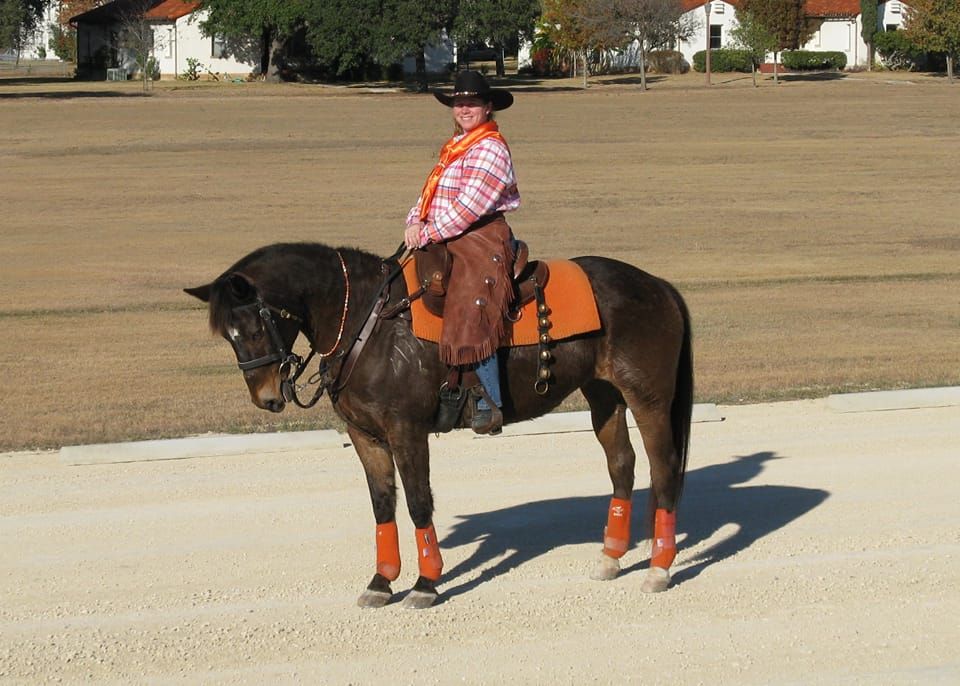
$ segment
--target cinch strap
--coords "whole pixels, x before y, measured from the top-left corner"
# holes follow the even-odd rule
[[[396,521],[376,525],[376,548],[377,572],[389,581],[393,581],[399,576],[401,565]]]
[[[623,556],[629,547],[630,539],[631,511],[631,501],[613,497],[610,501],[607,524],[604,531],[604,544],[603,553],[613,558],[619,558]]]
[[[415,532],[418,554],[419,572],[421,576],[436,582],[441,578],[443,564],[433,523],[426,528],[417,528]]]
[[[675,531],[676,527],[676,513],[658,507],[656,511],[651,560],[650,566],[668,569],[674,560],[676,553]]]

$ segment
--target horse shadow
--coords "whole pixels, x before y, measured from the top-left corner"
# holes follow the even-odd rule
[[[689,581],[710,565],[719,563],[745,549],[761,538],[787,525],[820,505],[830,495],[826,490],[772,485],[746,485],[762,472],[767,461],[783,458],[773,452],[766,451],[736,457],[731,462],[706,467],[688,472],[678,520],[678,535],[686,534],[678,546],[681,552],[708,540],[729,523],[737,529],[689,559],[682,559],[683,566],[673,573],[674,586]],[[560,546],[595,542],[599,551],[610,495],[602,495],[537,501],[488,512],[463,515],[441,542],[441,548],[448,550],[464,545],[480,544],[471,555],[444,574],[442,601],[462,594]],[[644,519],[648,489],[637,489],[634,493],[633,531],[636,539],[649,536]],[[645,559],[623,569],[621,575],[648,568],[649,561]],[[458,584],[457,580],[479,569],[478,575]]]

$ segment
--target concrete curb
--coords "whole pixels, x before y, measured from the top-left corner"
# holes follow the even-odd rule
[[[914,409],[943,407],[960,405],[960,386],[948,387],[854,393],[829,395],[826,401],[827,407],[836,412],[843,413]]]
[[[549,434],[585,431],[592,431],[591,416],[589,410],[572,412],[552,413],[539,418],[505,426],[501,436],[515,436]],[[692,422],[723,422],[723,417],[715,404],[695,404],[693,408]],[[627,413],[627,423],[629,428],[636,428],[636,423],[631,413]],[[485,436],[475,436],[479,439],[496,438]]]
[[[84,465],[178,459],[259,453],[276,453],[341,448],[350,444],[349,437],[334,430],[321,430],[270,434],[222,435],[166,440],[153,440],[127,443],[66,446],[60,449],[60,461],[67,465]],[[826,406],[834,412],[863,412],[960,406],[960,386],[830,395],[826,400]],[[592,430],[589,411],[550,414],[505,427],[502,436],[540,435]],[[694,404],[692,422],[717,422],[725,419],[716,404]],[[450,436],[486,439],[491,437],[473,436],[467,430],[459,430]],[[636,427],[632,415],[628,414],[628,427]]]
[[[60,462],[69,465],[83,465],[180,459],[261,453],[285,452],[295,450],[310,450],[340,448],[349,443],[349,438],[333,430],[234,435],[218,435],[165,440],[153,440],[122,443],[67,446],[60,449]]]

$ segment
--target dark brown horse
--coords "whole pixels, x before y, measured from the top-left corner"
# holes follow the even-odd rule
[[[380,292],[389,293],[392,304],[407,295],[402,277],[385,286],[387,274],[397,262],[352,249],[334,249],[320,244],[277,244],[261,248],[241,259],[212,283],[185,291],[209,304],[210,326],[232,344],[254,405],[280,413],[291,398],[290,378],[305,366],[288,352],[300,333],[321,356],[321,387],[331,391],[334,409],[344,421],[366,474],[376,522],[377,570],[358,602],[362,607],[384,606],[392,597],[390,582],[399,576],[400,558],[396,532],[396,471],[400,475],[410,516],[415,524],[420,576],[403,603],[411,607],[427,607],[435,601],[443,564],[432,523],[434,508],[430,485],[428,440],[438,409],[438,392],[449,371],[438,359],[437,345],[416,338],[405,318],[379,319],[371,312]],[[669,568],[675,554],[675,513],[684,480],[692,406],[693,374],[689,316],[683,299],[669,283],[624,263],[601,257],[574,258],[588,276],[596,298],[602,326],[600,331],[550,343],[552,384],[544,396],[534,390],[540,352],[535,344],[500,351],[504,419],[508,423],[537,417],[551,410],[578,388],[589,402],[594,431],[606,455],[613,491],[596,578],[613,579],[620,570],[619,558],[630,546],[630,505],[634,482],[635,454],[628,436],[626,412],[629,408],[638,424],[649,463],[652,486],[647,510],[653,541],[651,564],[641,590],[662,592],[669,584]],[[348,355],[358,337],[364,339],[360,356]]]

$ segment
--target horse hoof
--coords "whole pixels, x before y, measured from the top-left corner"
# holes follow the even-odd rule
[[[642,592],[650,593],[663,592],[669,587],[671,577],[668,570],[658,567],[650,567],[641,587]]]
[[[619,560],[611,557],[605,554],[601,554],[601,558],[591,574],[591,579],[602,581],[608,581],[617,577],[621,569]]]
[[[409,609],[426,609],[433,605],[439,594],[415,590],[411,590],[402,603],[403,607]]]
[[[357,605],[362,608],[377,608],[385,606],[391,600],[391,594],[387,592],[367,589],[361,595],[358,599]]]

